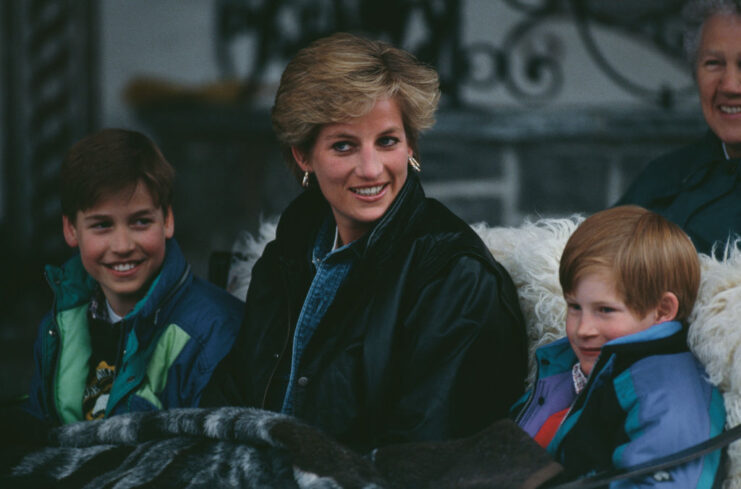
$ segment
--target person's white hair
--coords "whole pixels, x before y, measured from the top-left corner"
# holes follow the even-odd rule
[[[703,26],[707,19],[717,14],[741,17],[741,0],[693,0],[687,4],[683,10],[683,16],[685,20],[685,28],[683,38],[683,44],[685,56],[693,69],[696,65]]]

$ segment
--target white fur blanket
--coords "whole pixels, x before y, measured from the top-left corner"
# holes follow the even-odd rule
[[[568,238],[582,220],[581,216],[576,215],[568,218],[543,219],[533,222],[526,222],[518,227],[490,227],[485,224],[472,225],[498,261],[508,270],[516,286],[529,337],[531,358],[528,384],[532,383],[535,371],[532,352],[538,347],[564,335],[565,306],[558,278],[559,258]],[[741,423],[741,307],[741,252],[737,243],[731,243],[715,257],[700,254],[702,273],[699,295],[690,319],[689,346],[706,368],[710,381],[723,392],[727,414],[727,426],[732,427]],[[240,258],[234,262],[229,275],[229,290],[241,299],[245,297],[252,267],[266,245],[275,234],[275,222],[265,222],[261,227],[258,239],[246,233],[236,242],[233,251]],[[741,442],[735,442],[729,449],[730,461],[728,475],[724,488],[741,489]]]

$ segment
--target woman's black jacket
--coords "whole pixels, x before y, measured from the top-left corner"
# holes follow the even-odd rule
[[[412,172],[386,214],[361,240],[356,261],[307,346],[298,368],[294,414],[299,418],[322,429],[348,445],[362,451],[393,442],[443,439],[468,435],[507,415],[509,408],[522,393],[526,371],[526,334],[514,286],[506,270],[497,263],[472,229],[437,201],[425,198],[417,177]],[[232,351],[218,367],[200,405],[234,405],[280,410],[290,369],[294,329],[314,273],[310,255],[318,228],[331,209],[315,187],[301,194],[282,214],[276,235],[254,267],[246,301],[245,319]]]

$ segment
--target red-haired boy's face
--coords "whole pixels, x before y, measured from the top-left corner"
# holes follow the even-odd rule
[[[652,309],[643,317],[639,317],[627,307],[615,290],[615,282],[609,271],[588,273],[579,280],[573,292],[565,295],[567,305],[566,332],[571,346],[581,365],[581,369],[586,375],[590,374],[604,344],[614,339],[642,331],[653,325],[659,316],[656,309]]]
[[[158,274],[165,257],[166,240],[174,235],[174,221],[171,208],[165,213],[161,207],[155,205],[147,187],[140,182],[133,191],[126,189],[101,199],[94,207],[78,213],[73,223],[66,215],[63,219],[63,229],[66,242],[73,247],[79,247],[82,263],[87,272],[99,283],[108,302],[117,314],[125,316],[146,293],[153,278]]]

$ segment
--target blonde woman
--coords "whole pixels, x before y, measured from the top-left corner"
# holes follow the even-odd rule
[[[474,232],[440,203],[425,197],[418,176],[417,142],[420,132],[433,124],[439,93],[437,73],[407,53],[382,42],[370,41],[345,33],[318,40],[298,53],[283,73],[272,113],[273,126],[290,165],[305,190],[282,214],[275,237],[253,269],[241,333],[228,357],[217,369],[202,404],[254,406],[290,414],[322,429],[348,445],[362,451],[393,442],[442,439],[472,434],[508,412],[508,407],[522,394],[526,369],[526,337],[515,289],[506,271],[493,258]]]

